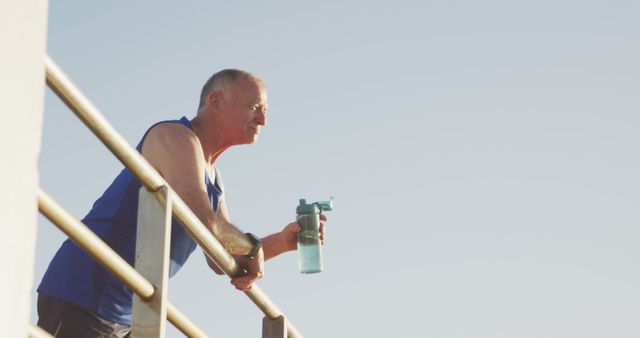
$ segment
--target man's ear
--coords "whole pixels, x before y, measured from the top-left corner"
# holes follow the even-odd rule
[[[219,90],[213,90],[208,94],[207,99],[208,99],[207,104],[215,108],[219,108],[222,98],[223,100],[223,95],[221,91]]]

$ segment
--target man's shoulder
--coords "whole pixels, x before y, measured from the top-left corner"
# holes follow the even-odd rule
[[[184,147],[191,147],[195,146],[200,147],[200,143],[196,134],[188,127],[181,123],[163,122],[151,127],[147,133],[144,143],[146,147],[152,144],[158,144],[164,147],[168,146],[172,147],[174,146],[179,148]]]
[[[194,132],[190,128],[183,124],[178,122],[170,121],[164,121],[166,122],[161,122],[153,126],[149,129],[147,137],[150,136],[170,136],[192,138],[197,138]]]
[[[165,122],[167,123],[160,123],[152,127],[148,132],[143,143],[142,152],[145,157],[164,156],[168,155],[173,156],[180,154],[186,155],[191,153],[198,154],[202,153],[202,147],[197,136],[189,127],[179,123]]]

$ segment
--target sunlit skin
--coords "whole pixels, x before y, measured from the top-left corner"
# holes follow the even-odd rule
[[[233,276],[230,281],[237,289],[245,291],[250,290],[255,281],[264,275],[264,261],[297,248],[297,234],[301,228],[294,222],[287,225],[280,231],[262,238],[262,249],[253,259],[246,256],[253,247],[246,235],[231,223],[224,198],[221,198],[217,213],[211,209],[204,181],[205,172],[213,180],[215,176],[214,165],[219,156],[230,147],[243,144],[251,144],[257,141],[261,128],[265,126],[268,107],[266,89],[261,82],[251,78],[244,77],[218,90],[214,90],[208,94],[206,103],[199,109],[197,116],[192,119],[193,130],[178,124],[170,123],[160,124],[150,130],[143,145],[142,154],[160,173],[174,190],[233,256],[238,264],[246,273],[240,276]],[[208,265],[218,274],[224,273],[216,264],[207,258]],[[320,238],[324,241],[324,222],[328,219],[321,215]],[[221,178],[217,178],[219,182],[224,187]]]

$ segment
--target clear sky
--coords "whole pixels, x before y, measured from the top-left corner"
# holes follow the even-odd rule
[[[159,120],[194,116],[202,83],[214,72],[224,68],[241,68],[260,74],[268,84],[270,109],[267,124],[257,145],[232,148],[219,160],[232,220],[244,230],[267,236],[293,220],[298,199],[323,200],[335,196],[335,211],[329,214],[324,272],[316,275],[299,275],[296,255],[291,252],[269,263],[260,285],[306,337],[445,337],[449,338],[542,337],[640,337],[640,294],[640,176],[640,21],[637,1],[319,1],[184,1],[95,2],[56,0],[49,3],[48,52],[130,143],[136,144],[149,125]],[[61,102],[47,89],[40,170],[41,186],[80,219],[123,166],[105,149]],[[232,288],[226,277],[212,275],[198,249],[170,284],[168,299],[213,337],[260,337],[262,315],[244,295]],[[64,238],[55,226],[40,218],[34,280],[37,285],[51,257]],[[180,336],[170,324],[168,337]]]

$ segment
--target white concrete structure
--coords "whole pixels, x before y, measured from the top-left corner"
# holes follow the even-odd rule
[[[0,5],[0,198],[0,256],[3,260],[2,273],[3,278],[0,284],[0,325],[3,337],[26,337],[30,318],[36,236],[38,171],[37,164],[41,141],[42,119],[45,80],[44,65],[44,57],[46,50],[47,12],[48,0],[1,0]]]

